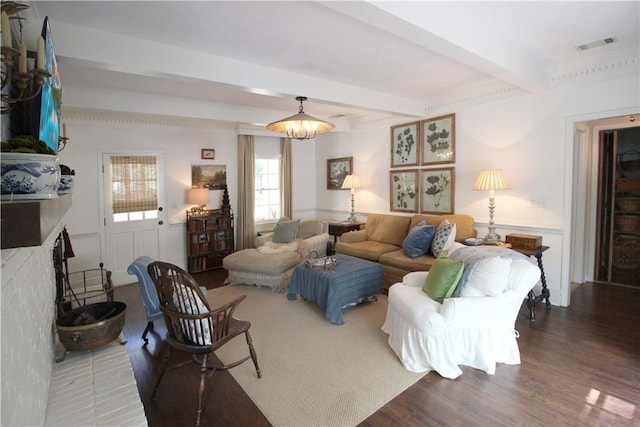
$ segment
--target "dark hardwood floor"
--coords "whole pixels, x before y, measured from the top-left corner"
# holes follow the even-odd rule
[[[536,306],[536,322],[530,323],[525,303],[516,322],[522,362],[519,366],[498,365],[495,376],[467,367],[462,367],[463,375],[455,380],[444,379],[432,371],[365,420],[363,426],[640,426],[640,289],[603,284],[583,284],[574,291],[569,308]],[[127,346],[150,427],[193,425],[195,418],[198,368],[193,365],[166,373],[155,401],[150,399],[158,365],[164,326],[161,320],[150,336],[148,347],[139,339],[146,324],[146,315],[140,301],[136,284],[116,288],[116,298],[127,303],[125,334],[129,341]],[[266,426],[270,424],[228,372],[215,372],[207,384],[202,425],[225,426]],[[209,288],[220,286],[226,276],[224,269],[194,276],[199,283]],[[172,363],[184,357],[174,352]]]

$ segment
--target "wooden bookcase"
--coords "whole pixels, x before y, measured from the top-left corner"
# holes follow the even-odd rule
[[[222,267],[222,261],[224,257],[234,251],[234,235],[233,214],[219,209],[215,210],[206,210],[199,212],[195,212],[187,211],[187,265],[189,273],[197,273]]]
[[[596,256],[596,280],[617,283],[637,287],[640,268],[640,126],[622,129],[601,131],[599,145],[599,174],[597,239]]]

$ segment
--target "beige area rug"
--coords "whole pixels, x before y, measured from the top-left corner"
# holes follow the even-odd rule
[[[303,300],[289,301],[284,293],[277,293],[268,288],[260,288],[241,285],[221,287],[208,291],[208,298],[213,308],[243,294],[248,295],[235,312],[236,317],[252,322],[251,332],[263,378],[258,379],[251,360],[229,371],[266,417],[275,426],[353,426],[362,421],[394,397],[419,380],[424,374],[406,371],[387,343],[388,336],[380,330],[386,314],[387,298],[381,295],[377,301],[362,304],[344,311],[344,325],[335,325],[325,318],[321,309],[312,302]],[[236,338],[215,353],[223,362],[227,363],[249,354],[244,338]]]

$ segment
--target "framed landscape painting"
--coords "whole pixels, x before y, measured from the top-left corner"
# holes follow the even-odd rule
[[[418,161],[419,139],[418,137],[419,122],[414,122],[391,127],[391,168],[407,166],[418,166]]]
[[[192,165],[191,172],[192,170],[192,188],[207,188],[210,190],[224,190],[226,183],[226,165]]]
[[[421,144],[422,154],[421,165],[427,165],[449,163],[455,163],[455,114],[451,114],[424,120],[420,122],[421,136],[422,139]]]
[[[327,159],[327,189],[332,190],[337,190],[342,189],[342,185],[346,176],[353,173],[353,157],[345,157],[343,158]]]
[[[454,208],[455,174],[455,168],[430,169],[422,169],[420,181],[421,185],[421,207],[420,212],[424,214],[454,214]]]
[[[408,169],[410,170],[390,171],[390,211],[416,213],[418,212],[418,196],[419,186],[417,169]]]

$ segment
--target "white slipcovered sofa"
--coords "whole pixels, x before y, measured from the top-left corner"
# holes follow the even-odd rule
[[[255,248],[246,249],[230,254],[223,259],[223,266],[228,272],[227,284],[234,285],[243,284],[269,287],[282,293],[287,290],[294,268],[309,257],[318,257],[326,255],[327,246],[332,237],[327,233],[328,225],[327,221],[313,220],[300,221],[296,219],[286,221],[279,221],[274,232],[264,234],[255,238]],[[283,238],[278,239],[276,234],[284,230]]]
[[[483,370],[489,374],[495,374],[496,363],[520,364],[520,354],[516,339],[515,321],[524,299],[540,278],[540,270],[529,258],[505,248],[483,246],[475,248],[458,246],[450,249],[449,258],[464,261],[464,270],[453,297],[445,298],[442,304],[434,300],[422,289],[430,272],[413,272],[404,276],[403,281],[390,287],[388,297],[388,310],[382,330],[389,335],[388,342],[406,369],[415,372],[425,372],[436,370],[441,376],[453,379],[462,374],[459,364]]]

